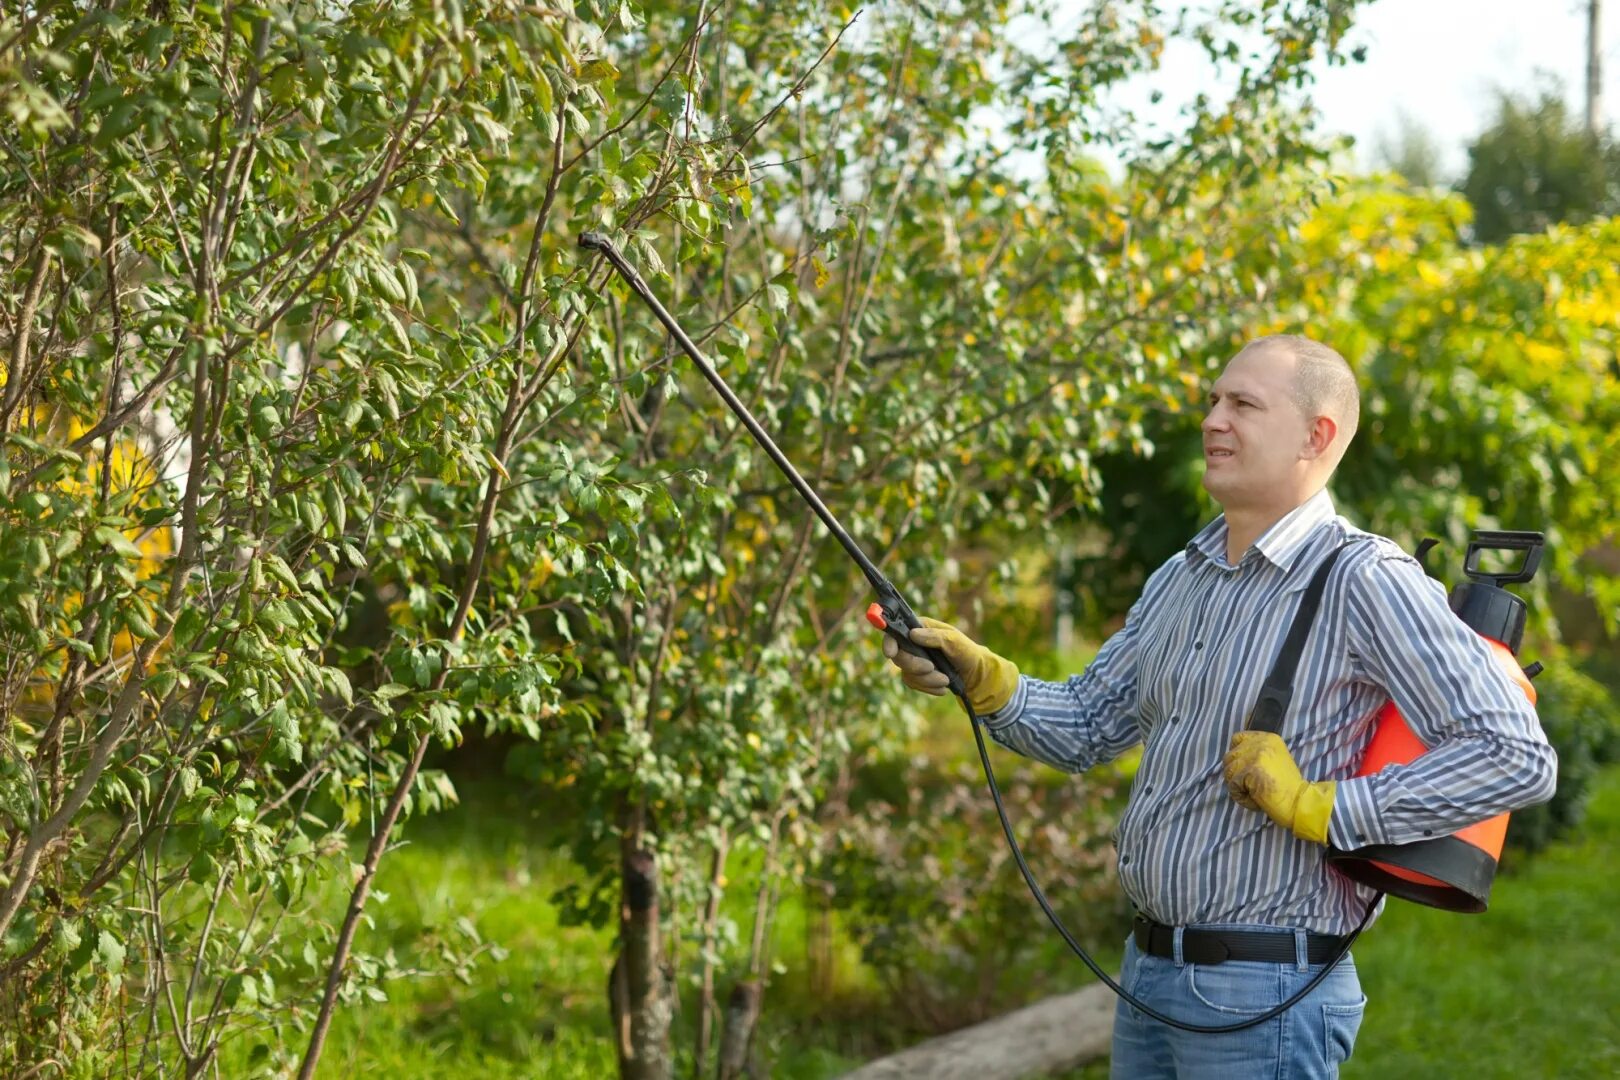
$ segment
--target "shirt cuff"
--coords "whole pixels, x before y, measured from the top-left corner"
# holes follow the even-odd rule
[[[1028,676],[1020,675],[1013,694],[1006,704],[991,713],[984,714],[980,718],[986,728],[992,731],[1000,730],[1014,723],[1024,711],[1028,695]]]
[[[1387,834],[1376,803],[1373,786],[1377,776],[1365,776],[1337,781],[1334,806],[1329,822],[1328,838],[1331,845],[1341,851],[1348,851],[1368,845],[1387,843]]]

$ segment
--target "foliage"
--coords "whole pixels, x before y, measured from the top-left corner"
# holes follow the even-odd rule
[[[0,1034],[0,1067],[9,1073],[70,1060],[78,1074],[199,1072],[239,1033],[265,1033],[258,1069],[294,1063],[324,983],[330,1004],[380,997],[395,957],[349,949],[370,881],[397,815],[444,806],[455,794],[443,777],[415,770],[429,739],[454,740],[469,721],[521,728],[576,709],[557,686],[571,659],[529,622],[541,552],[579,567],[581,589],[624,587],[601,537],[580,538],[547,492],[517,485],[497,507],[493,487],[519,452],[553,463],[552,488],[583,484],[563,445],[533,449],[535,409],[555,407],[556,359],[594,302],[581,273],[546,276],[510,257],[492,272],[520,301],[440,288],[434,269],[468,202],[510,217],[528,212],[530,191],[491,193],[489,163],[505,155],[511,120],[554,114],[581,128],[602,111],[583,20],[506,5],[87,6],[58,0],[0,20],[7,125],[0,238],[11,348],[0,415],[0,524],[5,534],[0,613],[6,663],[0,748],[0,959],[7,1012],[22,1019]],[[305,888],[320,871],[340,871],[357,893],[342,930],[311,918]],[[602,506],[624,517],[644,495],[612,489]],[[348,845],[372,840],[351,877]],[[512,572],[480,565],[492,545]]]
[[[1616,749],[1620,747],[1620,705],[1605,687],[1568,662],[1553,661],[1537,679],[1537,715],[1558,756],[1558,788],[1553,801],[1516,812],[1511,819],[1506,843],[1527,853],[1535,853],[1578,830],[1585,818],[1593,784],[1602,766],[1616,762]]]
[[[1602,465],[1619,454],[1620,372],[1613,364],[1620,324],[1620,227],[1609,220],[1517,239],[1498,247],[1469,248],[1460,241],[1470,211],[1457,196],[1415,193],[1369,179],[1348,186],[1293,233],[1280,255],[1283,283],[1272,318],[1223,343],[1210,363],[1223,363],[1248,335],[1284,331],[1307,333],[1340,349],[1357,373],[1363,396],[1361,428],[1330,487],[1340,511],[1364,527],[1394,538],[1410,550],[1426,535],[1446,541],[1432,563],[1450,580],[1472,528],[1538,528],[1548,535],[1547,559],[1539,581],[1522,591],[1531,602],[1535,624],[1546,635],[1555,633],[1544,595],[1549,579],[1592,599],[1610,621],[1620,606],[1620,580],[1580,558],[1611,536],[1616,477]],[[1082,583],[1095,588],[1094,622],[1124,610],[1138,581],[1217,511],[1200,487],[1198,417],[1156,416],[1147,431],[1158,452],[1146,459],[1118,454],[1103,460],[1103,503],[1113,528]]]
[[[1026,961],[1053,933],[1016,870],[977,761],[943,767],[927,758],[914,758],[900,768],[898,796],[868,802],[843,827],[826,863],[844,925],[861,947],[863,957],[884,982],[904,1022],[921,1032],[941,1032],[979,1021],[1040,990],[1041,979],[1028,979]],[[1026,764],[1001,776],[1003,796],[1028,860],[1065,925],[1089,948],[1116,939],[1125,921],[1114,871],[1110,835],[1124,797],[1118,772],[1096,769],[1083,781],[1043,774]]]
[[[1411,547],[1425,534],[1448,542],[1436,563],[1450,580],[1471,528],[1533,528],[1546,532],[1548,548],[1542,579],[1526,590],[1546,628],[1545,582],[1551,578],[1594,599],[1610,616],[1620,604],[1620,580],[1580,566],[1580,556],[1610,537],[1619,480],[1602,465],[1620,451],[1620,371],[1612,365],[1620,334],[1620,224],[1608,221],[1513,240],[1499,247],[1466,250],[1456,241],[1468,212],[1458,199],[1408,195],[1370,186],[1327,208],[1301,232],[1296,265],[1309,269],[1282,314],[1281,325],[1307,327],[1349,357],[1363,383],[1363,425],[1333,484],[1334,494],[1350,517]]]
[[[1473,235],[1480,243],[1497,244],[1513,235],[1539,233],[1556,223],[1581,224],[1620,212],[1620,144],[1607,135],[1595,138],[1579,116],[1571,116],[1560,94],[1544,91],[1535,102],[1503,94],[1499,99],[1496,119],[1469,149],[1469,170],[1458,187],[1474,209]]]
[[[1316,152],[1277,98],[1315,49],[1332,49],[1349,9],[1326,5],[1281,5],[1261,17],[1236,4],[1187,29],[1223,57],[1232,38],[1258,34],[1268,50],[1233,101],[1201,103],[1169,150],[1114,132],[1129,165],[1117,184],[1081,157],[1100,129],[1105,86],[1155,64],[1170,25],[1149,5],[1097,5],[1053,59],[1028,55],[987,31],[1019,8],[973,2],[922,17],[881,8],[867,14],[803,83],[763,65],[704,67],[690,81],[696,155],[743,101],[787,101],[791,122],[748,129],[761,167],[722,248],[699,245],[696,220],[680,235],[667,279],[643,246],[634,249],[739,394],[889,573],[927,607],[962,579],[950,553],[987,535],[1045,535],[1063,499],[1085,500],[1094,486],[1091,457],[1105,447],[1139,445],[1141,417],[1184,401],[1179,359],[1210,333],[1239,324],[1257,287],[1252,266],[1221,255],[1299,212],[1258,192],[1277,177],[1305,196],[1315,181],[1290,169]],[[893,750],[908,731],[872,672],[869,630],[856,619],[868,589],[759,452],[632,301],[621,310],[617,284],[610,286],[612,364],[600,373],[614,423],[586,414],[572,431],[623,480],[645,482],[687,462],[702,462],[712,502],[681,500],[680,520],[644,522],[626,562],[647,600],[618,606],[602,626],[575,623],[584,671],[573,687],[593,699],[591,732],[561,729],[524,755],[537,781],[571,785],[586,816],[573,850],[586,876],[561,898],[583,922],[612,918],[621,853],[632,843],[655,847],[669,871],[671,903],[698,916],[684,927],[684,977],[704,988],[713,974],[713,943],[730,933],[761,943],[775,892],[804,872],[818,832],[839,820],[817,810],[854,764]],[[831,42],[838,30],[824,11],[790,8],[722,27],[721,54],[777,55],[778,42]],[[761,852],[767,868],[752,926],[729,927],[717,912],[726,852],[740,845]],[[988,146],[973,130],[980,112],[1017,106],[1008,147]],[[1044,158],[1046,183],[1021,182],[1013,150]],[[762,972],[763,949],[753,948],[739,974]],[[626,78],[639,69],[629,53],[619,59]]]

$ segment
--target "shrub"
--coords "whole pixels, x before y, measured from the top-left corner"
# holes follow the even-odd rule
[[[1576,829],[1584,818],[1594,776],[1603,764],[1614,761],[1620,742],[1620,706],[1606,688],[1571,662],[1550,664],[1544,674],[1537,678],[1538,714],[1544,730],[1558,754],[1558,787],[1552,801],[1514,813],[1507,838],[1508,846],[1530,855]]]
[[[897,801],[873,800],[855,812],[825,868],[844,924],[887,990],[902,1024],[935,1033],[981,1020],[1041,992],[1048,980],[1043,963],[1056,940],[1019,874],[1001,832],[990,795],[977,762],[943,766],[919,756],[904,765],[904,793]],[[1032,871],[1067,926],[1088,947],[1123,933],[1124,915],[1109,837],[1123,802],[1124,786],[1114,770],[1101,768],[1084,777],[1066,777],[1021,764],[1000,777],[1004,799]]]

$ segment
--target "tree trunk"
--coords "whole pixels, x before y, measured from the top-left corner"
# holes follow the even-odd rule
[[[1023,1077],[1046,1076],[1106,1055],[1110,1049],[1115,1000],[1111,991],[1100,983],[1078,991],[1052,998],[997,1018],[933,1039],[907,1050],[869,1063],[845,1075],[841,1080],[1016,1080]]]
[[[694,1056],[693,1077],[700,1078],[706,1070],[715,1010],[714,973],[713,960],[721,902],[724,889],[726,859],[729,851],[729,837],[722,833],[714,849],[708,886],[708,897],[701,924],[700,992],[698,1006],[698,1033]]]
[[[805,895],[810,909],[806,923],[806,949],[809,980],[812,997],[820,1001],[827,1001],[832,994],[836,979],[832,924],[832,905],[833,887],[831,882],[817,880],[805,883]]]
[[[668,1040],[674,1004],[661,953],[658,871],[654,854],[636,849],[623,864],[619,954],[610,977],[609,991],[621,1080],[671,1080],[673,1062]]]
[[[730,995],[725,1012],[719,1055],[717,1080],[736,1080],[743,1075],[747,1067],[752,1036],[762,1008],[763,986],[759,980],[747,979],[736,983]]]

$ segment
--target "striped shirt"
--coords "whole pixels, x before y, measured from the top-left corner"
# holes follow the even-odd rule
[[[1141,913],[1167,924],[1245,923],[1345,934],[1357,924],[1374,892],[1328,869],[1325,850],[1231,800],[1221,769],[1232,735],[1241,730],[1292,621],[1301,595],[1323,557],[1349,540],[1330,574],[1280,734],[1307,780],[1338,779],[1328,838],[1338,849],[1415,841],[1551,798],[1557,762],[1528,700],[1497,665],[1486,644],[1449,609],[1444,588],[1393,542],[1357,529],[1337,514],[1325,489],[1278,521],[1233,565],[1226,560],[1226,520],[1220,516],[1150,577],[1121,630],[1106,642],[1086,671],[1057,683],[1022,677],[1009,704],[984,719],[994,740],[1012,750],[1072,773],[1088,769],[1142,742],[1144,753],[1114,838],[1122,888]],[[1408,765],[1387,767],[1374,776],[1352,778],[1369,742],[1376,713],[1392,698],[1430,751]]]

